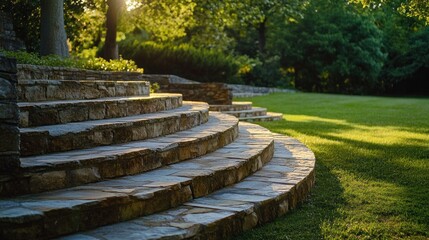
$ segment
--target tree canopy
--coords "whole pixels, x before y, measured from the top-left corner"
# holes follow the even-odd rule
[[[184,62],[190,72],[199,69],[216,66],[240,66],[234,75],[227,69],[217,69],[230,73],[218,75],[228,77],[219,80],[266,86],[294,86],[308,91],[338,92],[359,94],[370,93],[387,93],[396,86],[409,83],[416,76],[420,76],[426,65],[423,60],[426,53],[421,51],[417,55],[416,46],[426,49],[422,36],[429,26],[429,3],[425,0],[303,0],[227,0],[221,1],[199,0],[117,0],[126,4],[117,14],[116,35],[109,35],[108,25],[110,0],[69,0],[64,2],[64,21],[69,45],[73,56],[90,57],[103,53],[103,49],[116,49],[116,42],[120,42],[118,55],[131,53],[135,44],[143,44],[140,51],[148,51],[143,54],[131,54],[135,57],[139,56],[147,58],[166,57],[157,61],[133,59],[144,64],[157,63],[161,65],[148,68],[169,73],[168,64],[163,64],[167,58]],[[12,0],[0,2],[0,9],[12,13],[18,36],[25,42],[28,50],[38,52],[40,48],[40,0]],[[205,50],[217,52],[216,54],[206,54]],[[213,57],[217,59],[205,59],[200,56]],[[399,69],[403,69],[402,75],[398,74]]]

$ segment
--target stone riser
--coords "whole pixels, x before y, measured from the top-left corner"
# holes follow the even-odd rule
[[[131,119],[132,117],[127,120],[116,119],[112,122],[105,123],[101,122],[91,122],[92,125],[86,125],[84,126],[80,123],[71,123],[63,125],[56,125],[54,130],[42,127],[37,128],[21,129],[21,156],[28,156],[67,151],[78,149],[84,149],[101,146],[124,143],[132,141],[142,140],[161,136],[192,128],[208,121],[209,112],[203,104],[199,106],[192,106],[192,109],[182,112],[170,113],[172,114],[165,113],[150,117],[138,115]],[[78,130],[68,130],[68,128],[73,128],[73,124],[78,127]],[[97,120],[101,121],[107,120]]]
[[[274,220],[295,208],[306,199],[315,182],[315,158],[313,153],[302,144],[294,139],[277,134],[275,134],[275,151],[273,159],[258,172],[238,183],[200,198],[188,202],[177,208],[118,224],[103,227],[90,231],[60,238],[64,240],[89,239],[93,240],[116,239],[191,239],[208,240],[228,239],[252,228]]]
[[[258,170],[273,157],[274,145],[273,140],[257,132],[252,138],[240,139],[223,149],[203,157],[172,165],[146,174],[133,176],[59,191],[45,193],[38,195],[31,195],[16,199],[0,202],[0,206],[3,208],[0,214],[1,239],[23,239],[48,238],[70,233],[89,229],[108,224],[114,223],[165,210],[178,206],[194,198],[203,196],[239,181]],[[242,157],[234,158],[234,149],[242,150]]]
[[[118,153],[127,146],[127,144],[112,146],[104,150],[104,147],[100,147],[99,150],[90,151],[86,150],[88,156],[87,160],[79,160],[67,162],[64,161],[54,165],[55,161],[51,165],[39,163],[31,163],[43,158],[43,156],[39,156],[31,162],[31,158],[22,160],[22,165],[29,165],[23,169],[23,173],[0,181],[0,196],[6,196],[8,197],[25,194],[34,193],[71,187],[93,182],[101,181],[106,179],[141,173],[174,163],[198,157],[214,151],[234,141],[238,135],[238,120],[232,119],[226,115],[222,117],[222,123],[217,123],[219,132],[214,132],[206,135],[200,138],[185,140],[178,139],[174,142],[171,135],[163,138],[152,139],[147,143],[143,142],[139,143],[131,143],[129,147],[122,153]],[[159,148],[159,146],[149,147],[143,147],[155,142],[170,142],[165,148]],[[207,131],[204,125],[195,128],[188,132],[200,130]],[[74,158],[71,156],[67,157],[66,153],[59,154],[57,159],[66,158]],[[228,122],[232,122],[226,129],[222,125]],[[186,131],[179,134],[186,136]],[[52,156],[46,156],[55,159],[55,154]],[[117,152],[112,151],[116,146]],[[90,156],[94,156],[91,160]]]
[[[252,122],[256,122],[273,121],[278,121],[283,120],[283,118],[282,114],[272,113],[268,112],[267,115],[263,116],[244,117],[240,117],[239,120],[241,121]]]
[[[91,99],[111,97],[138,96],[149,96],[150,90],[149,82],[145,81],[93,81],[87,80],[77,81],[55,80],[20,80],[17,87],[18,93],[18,101],[23,102],[51,101],[62,100],[76,100]]]
[[[226,111],[222,113],[224,113],[234,116],[238,118],[247,118],[261,116],[265,116],[267,113],[266,109],[262,110],[246,111],[236,111],[238,112],[230,111]]]
[[[20,127],[30,127],[47,125],[62,124],[73,122],[77,122],[124,117],[134,115],[151,113],[173,109],[182,106],[182,99],[181,95],[175,94],[168,95],[158,94],[154,94],[149,97],[106,98],[102,99],[81,101],[66,101],[27,103],[22,102],[18,104],[20,108]]]
[[[250,102],[233,102],[233,104],[231,105],[216,105],[210,104],[210,106],[209,110],[212,111],[221,111],[219,112],[228,111],[238,111],[251,110],[252,108],[252,103]]]

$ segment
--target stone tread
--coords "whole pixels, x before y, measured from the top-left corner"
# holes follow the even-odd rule
[[[210,107],[210,111],[233,111],[250,110],[252,107],[252,102],[232,102],[232,104],[230,105],[215,105],[211,104]]]
[[[118,118],[97,120],[54,125],[41,126],[37,127],[20,129],[21,137],[21,156],[27,156],[45,154],[55,152],[61,152],[78,149],[92,148],[98,146],[116,144],[157,137],[188,129],[206,122],[208,119],[208,104],[200,102],[184,102],[183,106],[178,108],[159,112]]]
[[[95,147],[95,148],[21,158],[22,173],[18,176],[10,176],[0,179],[0,196],[7,196],[41,192],[79,185],[91,182],[101,181],[105,179],[135,174],[155,169],[163,166],[201,156],[207,153],[212,152],[234,141],[238,135],[238,119],[229,115],[220,113],[211,113],[208,122],[194,128],[165,136],[147,140],[137,141],[116,145]]]
[[[251,107],[253,108],[248,110],[232,111],[222,111],[222,113],[230,114],[231,115],[239,118],[248,117],[263,116],[267,114],[267,110],[266,108],[256,107]]]
[[[148,81],[120,81],[98,80],[19,80],[17,87],[18,97],[18,101],[28,102],[58,100],[69,100],[92,99],[108,97],[133,96],[149,96],[150,88]]]
[[[97,240],[120,239],[126,240],[149,239],[227,239],[259,225],[263,224],[283,215],[295,207],[306,198],[314,183],[315,156],[308,148],[293,138],[275,134],[275,150],[273,159],[260,170],[242,181],[231,186],[214,192],[206,196],[192,200],[176,208],[125,222],[114,224],[89,231],[59,238],[65,240]]]
[[[112,97],[95,99],[77,100],[66,100],[35,102],[19,102],[18,105],[20,109],[20,127],[29,127],[46,125],[63,124],[71,122],[76,122],[123,117],[140,114],[152,113],[176,108],[182,106],[182,98],[180,94],[151,94],[151,96],[140,96]]]
[[[283,118],[283,114],[281,113],[267,112],[267,115],[260,116],[246,117],[240,117],[239,120],[242,121],[252,122],[269,121],[273,121],[282,120]]]
[[[274,147],[270,131],[255,125],[242,125],[240,129],[240,137],[232,143],[216,151],[198,158],[174,164],[145,173],[66,189],[0,200],[0,239],[21,239],[48,238],[94,228],[100,226],[119,222],[165,210],[178,206],[194,198],[204,196],[214,191],[237,182],[259,169],[272,158]]]

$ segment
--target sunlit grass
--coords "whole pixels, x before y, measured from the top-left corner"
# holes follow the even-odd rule
[[[272,131],[295,137],[307,145],[315,152],[317,160],[316,169],[316,185],[307,201],[297,209],[272,223],[244,234],[238,239],[424,239],[429,239],[429,99],[368,97],[296,93],[298,94],[275,94],[262,97],[239,99],[253,102],[255,106],[266,107],[271,111],[284,113],[284,121],[261,123]]]

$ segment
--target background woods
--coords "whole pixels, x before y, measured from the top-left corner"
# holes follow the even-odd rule
[[[175,74],[201,81],[218,81],[262,86],[293,87],[306,91],[358,94],[426,94],[429,87],[424,77],[429,72],[428,43],[429,6],[427,2],[422,0],[405,1],[401,0],[377,1],[359,0],[325,1],[317,0],[305,1],[291,0],[243,1],[233,0],[219,1],[197,0],[162,1],[146,0],[68,0],[58,6],[63,8],[65,28],[60,26],[55,37],[63,42],[56,49],[65,49],[65,36],[71,55],[75,58],[92,58],[100,56],[108,60],[123,57],[133,60],[148,73],[166,73]],[[58,52],[47,51],[45,46],[55,46],[52,41],[43,37],[48,29],[53,29],[43,17],[43,3],[49,0],[14,0],[0,2],[0,10],[12,13],[17,34],[25,43],[28,51],[45,54],[53,53],[64,57],[69,53],[62,50]],[[63,28],[66,33],[60,33]]]

